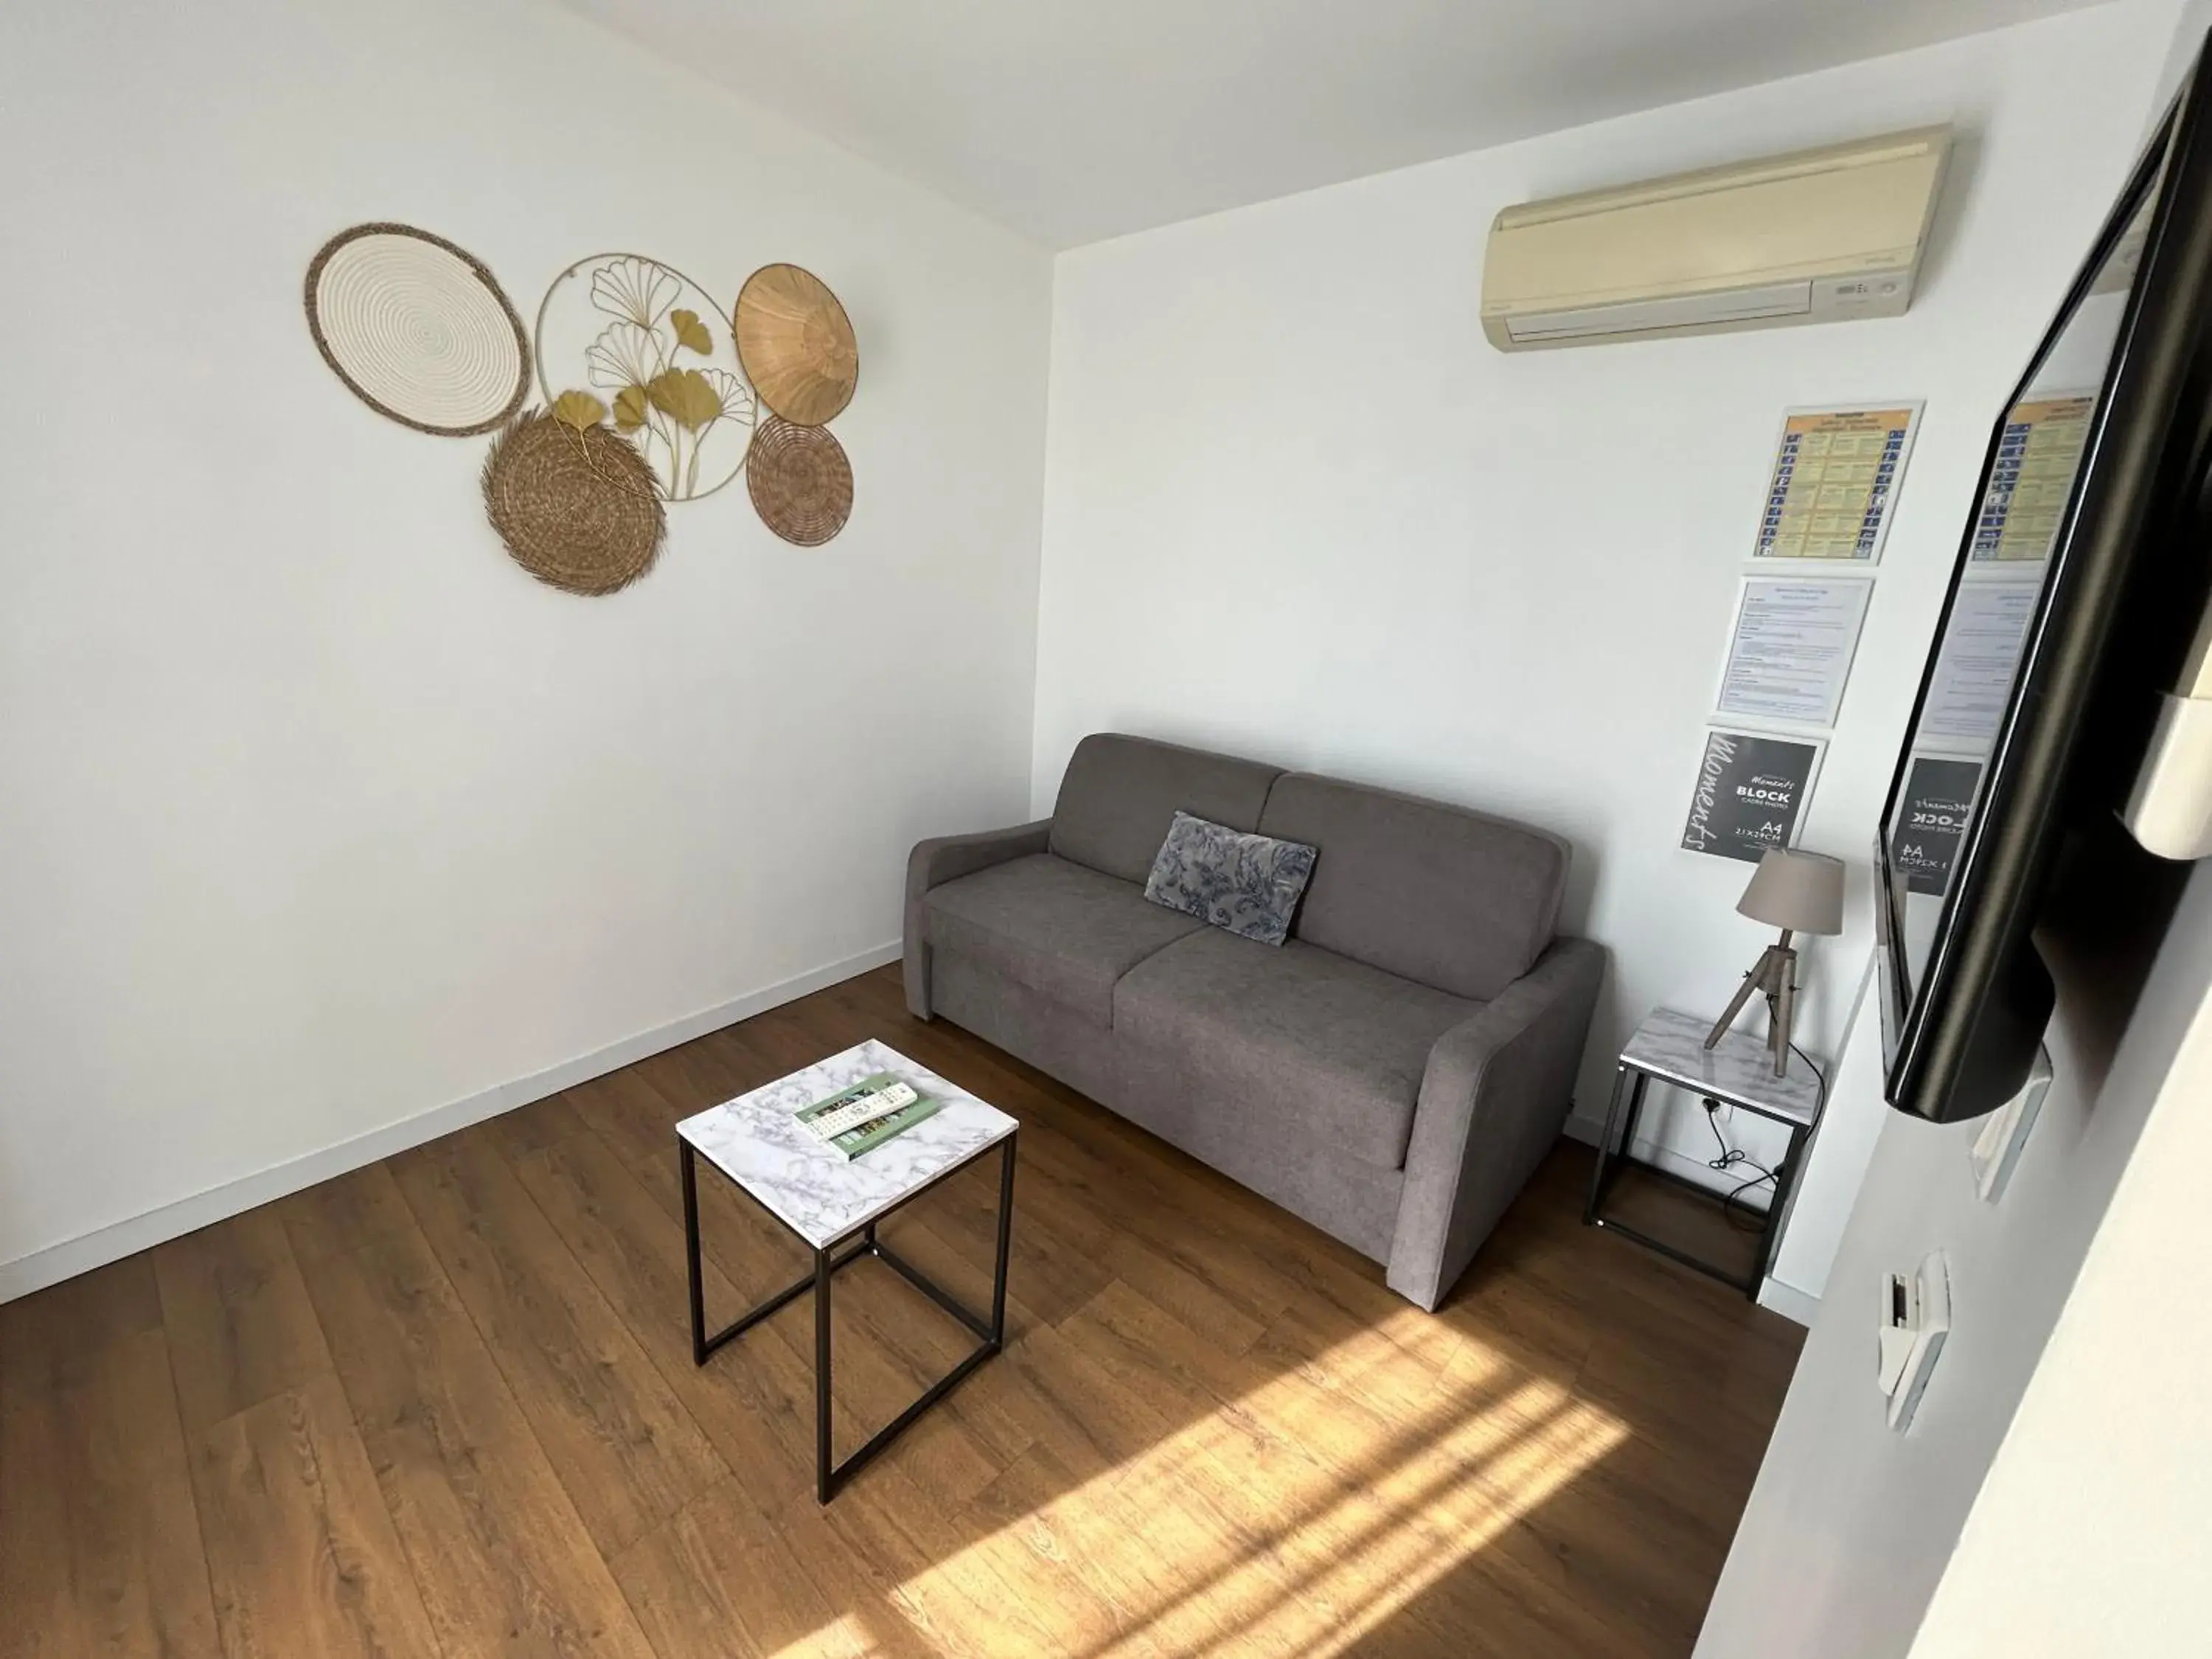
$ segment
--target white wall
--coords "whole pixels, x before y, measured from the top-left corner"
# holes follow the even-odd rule
[[[2081,1653],[2149,1659],[2172,1653],[2212,1629],[2212,1260],[2203,1246],[2202,1174],[2212,1165],[2212,996],[2206,999],[2169,1075],[1982,1487],[1913,1645],[1913,1659],[1967,1659],[1995,1650],[2028,1659],[2063,1659]],[[2212,27],[2212,0],[2188,0],[2161,77],[2161,107]]]
[[[2065,1412],[2066,1383],[2036,1370],[2100,1222],[2119,1212],[2124,1171],[2149,1237],[2201,1228],[2201,1204],[2166,1214],[2161,1179],[2136,1175],[2160,1146],[2201,1139],[2207,1093],[2203,1075],[2177,1066],[2191,1029],[2212,1019],[2212,866],[2203,866],[2164,934],[2163,948],[2131,1013],[2124,994],[2142,939],[2123,939],[2093,959],[2058,963],[2059,1007],[2047,1038],[2055,1079],[2009,1186],[1995,1206],[1975,1194],[1968,1158],[1978,1122],[1937,1127],[1889,1114],[1878,1145],[1698,1643],[1698,1659],[1874,1659],[1906,1652],[2032,1376],[2046,1413]],[[1885,1272],[1906,1270],[1938,1246],[1949,1260],[1953,1330],[1909,1434],[1889,1431],[1874,1380],[1878,1287]],[[2159,1410],[2160,1379],[2170,1398],[2203,1400],[2202,1370],[2154,1370],[2150,1392],[2136,1395],[2125,1346],[2081,1359],[2104,1405],[2043,1429],[2076,1460],[2095,1462],[2108,1440],[2124,1447],[2198,1447],[2196,1503],[2203,1503],[2202,1424]],[[2175,1367],[2212,1352],[2212,1304],[2191,1291],[2204,1277],[2182,1255],[2158,1261],[2157,1325],[2133,1340],[2173,1345]],[[2129,1454],[2080,1492],[2085,1505],[2040,1511],[2045,1563],[2137,1495],[2144,1462]],[[1954,1628],[1944,1654],[2122,1655],[2160,1651],[2102,1643],[2021,1647]],[[2101,1606],[2094,1574],[2053,1577],[2031,1606],[2081,1597]],[[1982,1568],[2023,1588],[2039,1575],[2032,1554]],[[2142,1547],[2143,1515],[2107,1557]],[[2142,1231],[2113,1260],[2139,1260]],[[2017,1519],[1995,1535],[2019,1540]]]
[[[2212,1256],[2204,1247],[2203,1176],[2212,1166],[2212,995],[2206,995],[2163,1086],[1966,1523],[1911,1650],[1915,1659],[1973,1659],[1995,1652],[2019,1659],[2150,1659],[2212,1647]],[[2201,903],[2196,915],[2199,983],[2212,976],[2212,910]]]
[[[2146,944],[2140,908],[2119,897],[2095,907],[2093,927],[2046,931],[2060,998],[2050,1038],[2056,1078],[2010,1187],[1994,1207],[1975,1198],[1965,1172],[1974,1124],[1936,1128],[1891,1116],[1884,1126],[1820,1309],[1700,1638],[1699,1659],[1774,1655],[1960,1659],[1999,1653],[2024,1659],[2134,1659],[2205,1651],[2212,1592],[2212,1272],[2203,1248],[2202,1177],[2212,1142],[2212,865],[2198,865],[2139,998],[2128,967]],[[1954,1329],[1910,1435],[1887,1431],[1872,1382],[1874,1286],[1938,1245],[1950,1260]],[[2144,115],[2153,119],[2212,21],[2212,4],[2191,0]]]
[[[1858,995],[1838,1051],[1823,1118],[1796,1188],[1773,1268],[1761,1299],[1805,1323],[1810,1323],[1883,1122],[1891,1115],[1883,1097],[1885,1065],[1881,1035],[1880,991],[1875,963],[1871,952],[1858,971]]]
[[[1089,730],[1128,728],[1372,781],[1524,817],[1568,834],[1579,849],[1564,924],[1610,946],[1613,966],[1579,1084],[1580,1111],[1601,1113],[1619,1040],[1655,1004],[1716,1010],[1771,934],[1732,913],[1750,867],[1675,849],[1781,413],[1786,405],[1917,396],[1928,403],[1843,711],[1802,842],[1853,861],[1849,933],[1808,951],[1804,1042],[1833,1054],[1869,953],[1866,852],[1992,422],[2125,170],[2166,35],[2137,9],[2109,7],[1627,118],[1184,223],[1061,255],[1056,269],[1037,694],[1035,805],[1048,807],[1069,750]],[[1923,293],[1899,319],[1504,356],[1485,343],[1476,320],[1483,242],[1493,214],[1516,201],[1940,120],[1961,130]],[[1680,1113],[1668,1133],[1687,1152],[1711,1155],[1704,1124]],[[1755,1153],[1777,1143],[1744,1128]]]
[[[1020,817],[1027,804],[1050,262],[1042,252],[552,6],[527,0],[137,0],[9,9],[0,58],[9,257],[0,262],[0,1298],[532,1091],[688,1030],[889,954],[906,848],[920,835]],[[809,552],[773,538],[738,488],[673,507],[660,566],[623,595],[587,601],[539,586],[509,561],[484,521],[476,480],[489,441],[428,438],[376,416],[331,377],[308,339],[300,283],[316,247],[343,226],[380,217],[422,224],[483,257],[526,319],[570,261],[605,249],[647,252],[701,280],[725,306],[757,264],[788,258],[828,279],[854,318],[863,359],[859,397],[834,428],[854,460],[858,504],[842,538]],[[854,645],[893,648],[894,679],[872,685],[830,661]]]

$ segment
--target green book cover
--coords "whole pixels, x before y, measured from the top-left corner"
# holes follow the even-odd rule
[[[851,1161],[939,1111],[941,1104],[936,1098],[917,1092],[917,1099],[889,1115],[860,1126],[823,1143]],[[903,1081],[889,1073],[871,1075],[824,1099],[799,1109],[794,1115],[806,1123],[860,1096]]]

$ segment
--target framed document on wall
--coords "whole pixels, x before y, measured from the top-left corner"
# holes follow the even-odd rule
[[[1869,568],[1879,562],[1923,404],[1916,399],[1883,404],[1788,410],[1778,444],[1753,556],[1755,561],[1839,561]]]
[[[1858,575],[1778,577],[1761,574],[1744,581],[1715,711],[1721,718],[1835,726],[1873,587],[1872,580]]]
[[[1756,863],[1768,848],[1794,846],[1826,747],[1826,739],[1713,727],[1708,732],[1680,845],[1686,850]]]

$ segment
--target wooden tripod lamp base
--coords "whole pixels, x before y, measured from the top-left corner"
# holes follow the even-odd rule
[[[1844,866],[1836,859],[1778,848],[1766,850],[1736,908],[1741,915],[1780,928],[1779,942],[1767,947],[1705,1039],[1703,1046],[1709,1050],[1717,1045],[1754,991],[1765,994],[1771,1015],[1768,1041],[1777,1077],[1786,1076],[1797,983],[1797,954],[1791,943],[1794,933],[1833,935],[1841,933]]]
[[[1754,991],[1765,994],[1771,1017],[1768,1042],[1777,1077],[1786,1075],[1795,1001],[1797,954],[1790,944],[1791,931],[1784,928],[1778,944],[1766,947],[1754,968],[1748,972],[1702,1045],[1709,1050],[1718,1045]]]

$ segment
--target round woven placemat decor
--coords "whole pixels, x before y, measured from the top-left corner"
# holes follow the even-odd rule
[[[378,412],[413,428],[438,435],[469,435],[502,426],[521,405],[529,380],[529,352],[522,324],[489,269],[465,251],[429,233],[395,222],[358,225],[335,236],[317,252],[307,270],[304,298],[311,332],[324,359],[348,387]]]
[[[634,580],[652,566],[665,535],[665,514],[647,464],[629,442],[603,426],[576,429],[535,410],[526,412],[496,439],[483,470],[482,486],[489,520],[515,561],[539,580],[574,593],[596,595],[613,592]]]
[[[734,334],[738,360],[764,405],[787,422],[817,427],[831,419],[849,404],[857,382],[857,346],[851,324],[835,294],[817,278],[797,265],[775,263],[754,272],[741,290],[734,313]]]
[[[849,516],[853,498],[853,479],[849,461],[837,440],[822,427],[797,424],[774,415],[766,415],[756,428],[746,467],[749,492],[760,518],[776,535],[797,545],[811,547],[824,544],[839,533]]]

